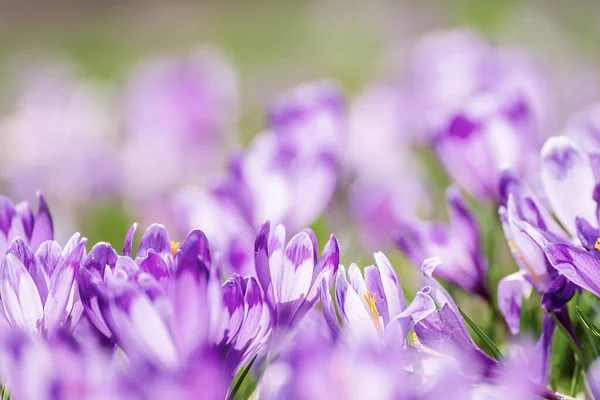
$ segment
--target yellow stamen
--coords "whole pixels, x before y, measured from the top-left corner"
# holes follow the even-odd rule
[[[508,244],[515,252],[517,256],[523,265],[532,276],[534,280],[536,283],[540,283],[540,279],[537,275],[522,256],[519,251],[514,241],[509,241]],[[599,245],[598,241],[597,241],[596,245]],[[600,237],[599,240],[600,242]]]
[[[371,317],[371,319],[377,330],[379,332],[381,331],[380,318],[376,304],[376,292],[371,297],[368,289],[364,294],[364,298],[368,305],[369,312]]]
[[[171,244],[171,248],[172,256],[174,257],[180,245],[180,242],[172,241],[169,243]]]
[[[600,238],[598,238],[595,243],[594,247],[596,248],[594,249],[600,250]]]

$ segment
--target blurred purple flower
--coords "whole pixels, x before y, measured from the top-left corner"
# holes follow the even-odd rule
[[[47,342],[25,334],[17,329],[3,333],[0,348],[0,352],[3,362],[0,368],[0,374],[3,383],[10,393],[11,398],[26,400],[60,399],[65,400],[92,399],[133,399],[138,398],[135,394],[121,378],[108,356],[89,344],[79,343],[66,332],[60,331]]]
[[[449,117],[460,113],[464,104],[470,102],[473,97],[486,93],[519,93],[523,96],[522,101],[528,105],[533,123],[538,127],[553,112],[556,95],[551,91],[550,78],[543,64],[526,52],[496,48],[482,37],[471,31],[457,29],[453,30],[433,32],[422,37],[413,48],[409,58],[406,89],[413,108],[412,119],[414,126],[413,131],[422,134],[426,132],[437,132],[441,126],[446,125]],[[537,130],[531,134],[537,135]],[[430,139],[426,137],[421,140]]]
[[[464,107],[451,115],[433,138],[433,146],[437,156],[450,176],[475,198],[484,201],[497,201],[499,197],[498,191],[501,168],[512,168],[521,176],[526,176],[531,173],[531,165],[527,165],[530,156],[536,151],[535,138],[535,122],[532,118],[528,103],[521,95],[514,93],[493,92],[480,95],[469,100]]]
[[[61,238],[72,232],[77,210],[93,201],[104,199],[114,194],[119,185],[113,143],[115,130],[110,121],[108,108],[104,96],[89,82],[79,80],[67,65],[29,62],[25,68],[20,68],[15,80],[19,82],[11,112],[0,123],[0,137],[2,144],[0,151],[0,181],[9,193],[21,198],[40,189],[54,205],[53,212],[61,221]],[[77,151],[66,151],[66,144]]]
[[[343,327],[338,321],[336,312],[326,280],[322,280],[320,290],[324,316],[332,332],[332,337],[337,339],[343,332],[346,339],[353,344],[365,342],[379,343],[381,341],[385,342],[404,343],[404,339],[415,324],[435,310],[435,304],[428,294],[430,288],[424,288],[416,294],[412,303],[407,307],[400,283],[391,264],[383,253],[374,253],[377,266],[369,266],[364,269],[364,278],[356,264],[350,266],[347,274],[343,266],[337,271],[335,297],[338,311],[343,322]]]
[[[218,171],[224,161],[225,147],[231,135],[236,116],[237,90],[236,75],[229,63],[218,53],[209,49],[201,49],[184,56],[168,59],[156,60],[140,66],[133,71],[124,94],[124,126],[126,137],[122,150],[123,174],[124,185],[127,189],[126,195],[146,204],[151,200],[161,201],[161,196],[168,195],[181,184],[202,183],[211,171]]]
[[[85,249],[86,240],[76,233],[64,247],[53,241],[44,241],[35,252],[19,237],[15,238],[8,249],[0,267],[0,295],[3,308],[3,325],[7,325],[49,337],[59,328],[73,329],[77,324],[83,310],[81,306],[75,284],[75,280]]]
[[[413,221],[408,220],[404,223],[397,243],[400,248],[409,258],[415,266],[419,266],[428,258],[433,255],[443,258],[444,263],[436,269],[436,275],[472,293],[477,294],[489,301],[490,297],[485,283],[488,265],[483,253],[477,221],[468,204],[456,187],[450,187],[447,192],[448,211],[450,216],[450,224],[448,225],[439,222]]]
[[[410,150],[410,128],[407,124],[408,110],[407,102],[393,86],[378,85],[366,88],[354,101],[350,110],[348,150],[346,168],[352,179],[349,194],[350,209],[361,231],[360,242],[378,246],[390,242],[404,218],[429,209],[429,201],[419,167]]]

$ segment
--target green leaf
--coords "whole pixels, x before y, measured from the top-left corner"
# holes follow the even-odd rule
[[[577,358],[578,362],[582,364],[583,369],[587,369],[589,367],[589,363],[582,350],[578,344],[576,343],[574,339],[570,334],[567,329],[562,323],[554,314],[553,312],[548,311],[548,314],[559,328],[563,334],[567,338],[570,345]]]
[[[257,355],[255,355],[245,368],[243,370],[240,374],[240,375],[235,385],[230,392],[228,396],[228,400],[232,400],[235,398],[236,394],[240,388],[250,369],[254,363],[257,357]]]
[[[489,352],[492,357],[499,361],[503,361],[504,357],[499,349],[495,344],[475,323],[459,308],[461,314],[469,326],[479,337],[485,344]]]
[[[586,328],[597,337],[600,337],[600,329],[598,329],[588,316],[583,313],[579,306],[575,306],[576,311],[579,317]]]
[[[592,358],[595,359],[600,355],[600,330],[582,310],[579,306],[575,306],[575,309],[581,321],[585,328],[585,333],[590,344],[592,353]]]

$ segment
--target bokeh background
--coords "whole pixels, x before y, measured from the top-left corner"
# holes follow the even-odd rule
[[[109,111],[93,123],[118,143],[121,115],[119,95],[126,86],[132,70],[143,62],[185,54],[200,47],[217,49],[235,70],[237,82],[235,112],[228,134],[231,142],[244,147],[264,128],[269,104],[277,95],[302,82],[325,78],[338,82],[349,101],[369,83],[401,81],[411,49],[418,37],[428,32],[461,27],[472,29],[502,47],[518,47],[546,61],[557,92],[556,124],[548,127],[547,137],[560,133],[567,115],[600,99],[600,2],[589,0],[561,1],[414,0],[392,1],[261,0],[255,1],[0,1],[0,127],[0,153],[4,158],[1,191],[15,200],[35,200],[35,192],[6,182],[18,172],[7,168],[6,158],[19,160],[38,159],[49,151],[44,140],[20,140],[30,134],[45,136],[44,106],[32,113],[28,124],[23,125],[18,143],[8,143],[4,133],[19,109],[19,91],[28,84],[28,70],[67,64],[69,72],[90,86]],[[60,239],[65,239],[73,229],[81,231],[91,242],[110,241],[119,249],[130,223],[139,219],[145,224],[151,221],[119,196],[88,194],[72,216],[73,203],[60,197],[48,198]],[[483,232],[491,239],[486,242],[486,253],[493,256],[492,269],[497,279],[516,269],[507,249],[493,209],[478,209]],[[445,216],[443,193],[448,180],[431,155],[425,152],[421,157],[431,183],[432,217]],[[466,295],[453,291],[459,302],[495,340],[503,342],[503,332],[495,332],[496,316],[483,311],[485,307]],[[557,340],[556,345],[565,356],[554,360],[556,380],[567,375],[559,372],[573,367],[571,354],[565,341]],[[78,141],[64,136],[55,140],[52,147],[69,155],[79,151]],[[523,330],[539,333],[538,298],[528,300],[531,321]],[[76,196],[87,189],[67,185],[58,173],[42,183],[48,187],[64,187]],[[321,240],[335,228],[320,218],[313,226]],[[403,271],[401,277],[412,272],[396,250],[389,255]],[[102,167],[120,176],[119,166],[109,162]],[[84,107],[89,98],[83,95],[72,101]],[[351,255],[358,260],[370,259],[369,252]],[[73,118],[80,111],[76,108],[66,118]],[[494,264],[508,265],[498,271]]]

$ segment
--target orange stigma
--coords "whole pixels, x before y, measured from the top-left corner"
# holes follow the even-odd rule
[[[171,248],[172,256],[174,257],[176,253],[180,246],[180,242],[172,241],[169,243],[171,244]]]

